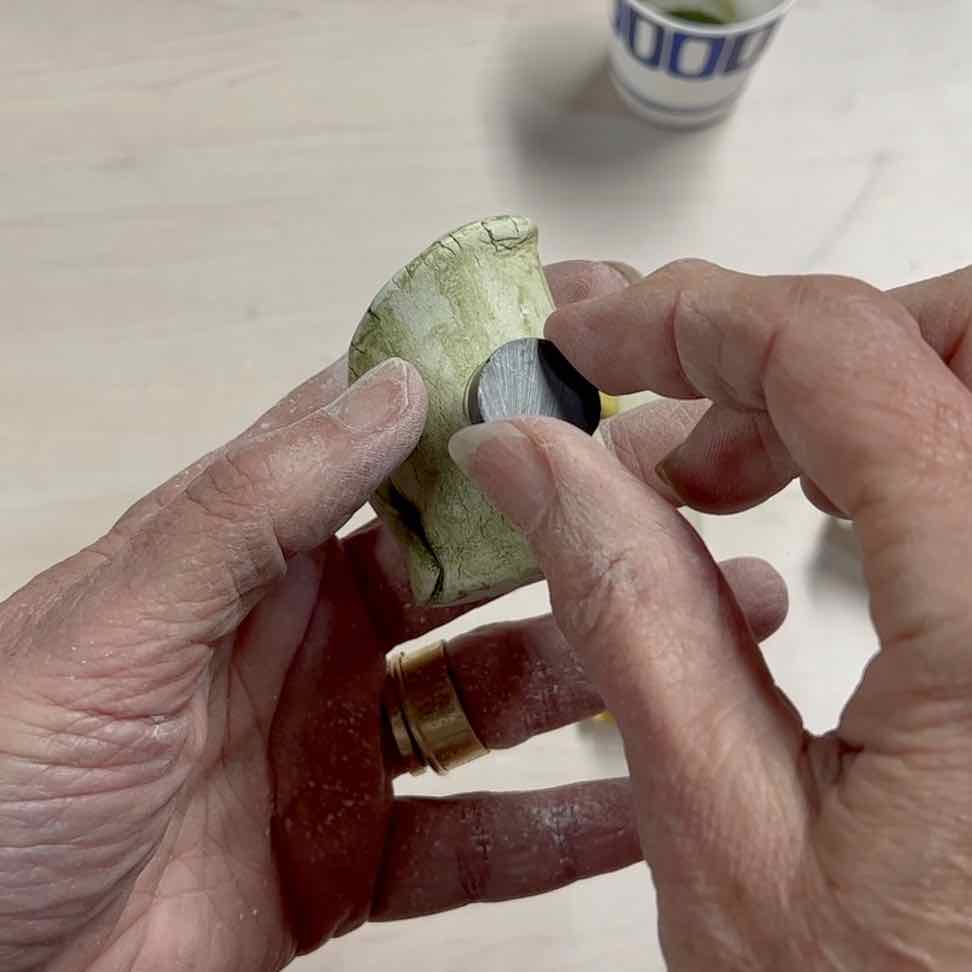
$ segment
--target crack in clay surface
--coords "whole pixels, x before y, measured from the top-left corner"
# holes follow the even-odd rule
[[[405,544],[413,594],[417,604],[450,604],[500,593],[539,578],[539,572],[526,542],[490,504],[453,463],[447,449],[449,438],[468,423],[464,394],[472,376],[495,349],[516,338],[542,336],[544,322],[554,306],[537,250],[537,229],[527,218],[507,216],[469,224],[435,241],[389,281],[372,302],[352,340],[349,356],[349,374],[353,381],[391,356],[413,363],[425,380],[429,399],[427,426],[415,451],[376,495],[373,505]]]

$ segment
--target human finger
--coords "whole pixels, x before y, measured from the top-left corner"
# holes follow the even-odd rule
[[[221,454],[246,440],[275,431],[299,421],[316,411],[330,404],[348,388],[347,357],[343,357],[297,387],[254,422],[243,432],[224,446],[214,450],[197,460],[142,498],[126,511],[113,527],[109,542],[115,544],[129,536],[176,497],[209,465]]]
[[[942,631],[966,616],[966,578],[972,571],[964,546],[951,541],[964,530],[972,439],[972,396],[924,339],[916,321],[899,301],[857,281],[840,278],[759,278],[733,273],[699,261],[680,261],[618,295],[562,308],[548,321],[548,330],[578,367],[609,390],[622,391],[633,385],[687,397],[706,397],[738,412],[767,414],[800,473],[812,479],[833,504],[855,520],[872,589],[878,632],[885,643],[913,639],[915,632]],[[690,503],[692,483],[682,451],[663,467],[678,493]]]
[[[730,873],[742,848],[761,849],[760,827],[771,813],[785,813],[779,832],[798,821],[804,799],[794,767],[803,734],[799,719],[775,686],[747,622],[725,578],[691,527],[673,508],[578,430],[557,421],[534,419],[480,426],[460,432],[451,442],[452,455],[493,502],[528,539],[548,581],[557,625],[584,660],[584,666],[621,728],[639,800],[642,839],[649,863],[671,880],[705,860],[710,873]],[[770,783],[771,766],[781,774]],[[764,798],[773,791],[773,807]]]
[[[198,675],[208,656],[205,647],[234,628],[285,570],[288,556],[318,548],[411,452],[423,428],[425,412],[424,387],[414,370],[395,360],[373,371],[332,404],[288,426],[244,442],[212,463],[175,499],[130,539],[116,557],[88,579],[84,598],[78,603],[77,636],[82,648],[64,656],[70,665],[85,661],[89,678],[101,672],[118,675],[103,686],[121,706],[145,706],[148,691],[185,692],[191,671]],[[98,639],[91,638],[93,653],[87,652],[86,627],[89,618],[99,626]],[[106,646],[105,632],[116,632],[121,644]],[[174,678],[173,666],[183,677]]]
[[[972,386],[972,343],[966,339],[972,326],[972,266],[954,272],[890,290],[889,295],[905,307],[918,324],[924,339],[967,387]]]
[[[395,803],[385,858],[372,909],[372,920],[389,921],[439,913],[474,903],[503,901],[542,894],[587,878],[627,867],[642,860],[628,780],[611,780],[576,784],[533,792],[468,794],[439,799],[399,798]]]
[[[550,614],[522,621],[500,623],[477,628],[445,643],[449,674],[464,711],[476,736],[489,749],[509,749],[539,735],[588,719],[604,710],[604,701],[592,685],[578,653],[564,637]],[[724,562],[720,567],[757,641],[769,638],[782,624],[787,612],[787,591],[783,579],[767,562],[754,558],[740,558]],[[384,727],[386,763],[392,776],[408,772],[412,765],[400,755],[388,726]]]
[[[641,278],[638,272],[626,264],[618,263],[576,260],[572,260],[551,264],[544,268],[555,305],[559,306],[574,302],[607,295],[625,289],[633,280]]]

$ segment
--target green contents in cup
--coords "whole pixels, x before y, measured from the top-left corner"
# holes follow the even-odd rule
[[[726,19],[718,17],[704,11],[687,8],[678,8],[665,11],[670,17],[684,21],[709,25],[717,25],[721,26],[730,22]]]
[[[672,7],[664,10],[670,17],[687,22],[715,26],[724,26],[732,23],[739,19],[735,0],[695,0],[688,5]]]

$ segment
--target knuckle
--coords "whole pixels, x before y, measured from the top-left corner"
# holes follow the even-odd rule
[[[810,274],[791,277],[788,282],[793,301],[812,305],[878,293],[870,285],[859,279],[847,276],[834,274]]]
[[[778,278],[778,286],[770,307],[770,321],[761,325],[762,352],[759,368],[760,386],[765,388],[771,376],[791,388],[795,382],[809,386],[800,390],[808,394],[842,394],[853,387],[862,363],[886,361],[888,353],[887,341],[890,334],[905,332],[918,337],[917,324],[900,304],[862,280],[846,276],[819,274]]]
[[[260,508],[261,486],[265,485],[269,472],[244,453],[225,452],[206,467],[186,490],[187,497],[211,515],[233,518],[252,514],[252,510]]]
[[[553,882],[559,886],[563,886],[576,882],[580,876],[580,869],[577,857],[577,844],[582,827],[578,818],[578,809],[574,800],[567,800],[560,803],[545,814],[549,829],[549,835],[554,845],[557,862],[557,872],[553,876]]]
[[[696,258],[680,258],[663,266],[659,272],[680,281],[703,278],[720,270],[719,266],[707,260]]]
[[[564,626],[574,638],[609,643],[622,636],[644,609],[650,584],[643,560],[632,547],[614,552],[597,565],[596,576],[592,579],[588,576],[562,599],[558,598],[561,613],[564,618]]]
[[[910,318],[903,308],[879,290],[862,280],[847,276],[819,274],[786,278],[783,289],[785,318],[791,317],[793,310],[802,311],[816,320],[825,315],[854,316],[879,310],[882,314],[898,321]]]
[[[249,484],[242,481],[237,470],[232,462],[222,457],[201,473],[187,488],[184,494],[187,504],[208,519],[235,521],[249,517],[252,513],[254,505],[249,494]]]
[[[269,473],[251,460],[241,461],[238,455],[226,454],[213,461],[187,489],[184,495],[188,505],[199,511],[201,521],[199,529],[200,536],[210,545],[215,538],[220,562],[225,570],[225,579],[232,588],[235,598],[242,600],[255,590],[273,583],[285,572],[285,561],[276,536],[272,515],[263,498],[261,483]]]
[[[465,835],[464,839],[458,842],[456,852],[456,865],[459,884],[468,903],[488,902],[492,880],[492,863],[493,841],[485,807],[480,800],[470,800],[462,812]]]
[[[972,322],[972,265],[906,286],[891,292],[895,299],[899,299],[920,324],[927,341],[947,360],[954,356]]]
[[[526,644],[526,638],[519,638],[523,669],[529,674],[526,680],[525,704],[518,706],[523,721],[524,737],[530,738],[541,734],[560,722],[563,708],[560,680],[556,671],[542,651],[536,650]]]

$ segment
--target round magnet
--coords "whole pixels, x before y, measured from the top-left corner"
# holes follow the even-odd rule
[[[467,397],[467,413],[472,424],[529,416],[551,417],[565,421],[592,435],[601,421],[601,400],[599,390],[574,368],[553,343],[544,339],[523,338],[506,343],[493,352],[470,382]]]

